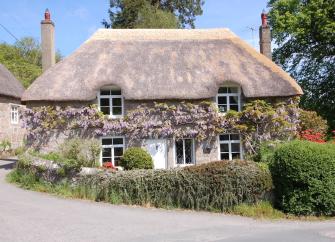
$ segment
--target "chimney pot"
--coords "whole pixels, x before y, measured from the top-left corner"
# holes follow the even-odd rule
[[[262,25],[263,27],[267,27],[267,14],[264,9],[261,15],[262,23]]]
[[[51,21],[50,13],[48,7],[45,11],[44,16],[46,21]]]

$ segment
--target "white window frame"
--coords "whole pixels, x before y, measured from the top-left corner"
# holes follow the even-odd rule
[[[100,112],[101,110],[101,100],[99,99],[104,98],[109,99],[109,104],[110,110],[109,115],[105,115],[108,116],[110,118],[119,118],[124,116],[124,99],[122,94],[122,90],[120,88],[113,86],[107,86],[109,87],[104,87],[99,90],[98,93],[97,98],[98,96],[98,107]],[[121,115],[115,115],[111,114],[112,112],[112,99],[114,98],[120,98],[121,100]],[[104,90],[108,91],[115,90],[119,90],[121,91],[121,95],[101,95],[101,91],[103,91]]]
[[[220,134],[223,135],[239,135],[239,140],[220,140],[220,136],[219,134],[217,138],[218,146],[218,160],[221,160],[221,148],[220,144],[228,144],[229,154],[229,160],[233,160],[232,157],[232,153],[233,153],[231,148],[231,144],[234,143],[239,143],[240,145],[240,159],[243,159],[243,149],[241,139],[241,135],[237,133],[230,133],[226,134]]]
[[[177,152],[176,145],[176,141],[177,140],[173,139],[173,144],[174,162],[174,166],[176,167],[180,167],[191,166],[196,164],[195,149],[195,142],[193,138],[182,138],[184,139],[179,139],[183,141],[183,164],[177,164],[177,157],[176,150]],[[192,142],[192,163],[190,164],[186,164],[185,157],[185,140],[191,140]]]
[[[20,105],[12,104],[10,104],[10,118],[11,124],[18,124],[19,122],[19,109]],[[14,109],[16,110],[13,110]]]
[[[218,101],[219,97],[225,97],[227,102],[227,112],[231,109],[230,108],[230,97],[237,97],[238,99],[238,112],[242,111],[241,110],[241,88],[239,86],[235,85],[222,85],[224,86],[220,86],[220,88],[237,88],[238,92],[236,93],[218,93],[216,96],[216,102],[218,109],[219,107],[219,103]],[[225,114],[226,112],[221,112],[219,108],[219,112],[223,114]],[[218,90],[219,92],[219,89]]]
[[[123,148],[123,152],[125,152],[126,145],[125,144],[125,137],[121,136],[103,136],[105,137],[100,137],[101,150],[100,153],[100,164],[102,167],[103,163],[103,148],[111,148],[111,156],[112,160],[111,161],[113,165],[114,166],[115,166],[114,153],[114,148],[121,147]],[[122,138],[123,140],[123,144],[111,145],[102,145],[102,140],[105,139],[115,139],[118,138]]]

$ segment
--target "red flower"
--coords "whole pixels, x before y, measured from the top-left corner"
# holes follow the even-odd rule
[[[307,129],[309,130],[302,131],[300,135],[302,140],[307,140],[312,142],[321,143],[326,143],[325,136],[324,134],[317,132],[311,129]]]
[[[116,169],[112,163],[113,162],[105,162],[104,164],[103,162],[103,167],[109,169]]]

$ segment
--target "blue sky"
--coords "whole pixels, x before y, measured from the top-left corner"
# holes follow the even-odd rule
[[[55,23],[56,29],[56,48],[60,50],[62,55],[66,56],[70,54],[77,48],[97,29],[102,27],[101,22],[103,18],[108,18],[107,12],[109,5],[109,0],[15,0],[11,1],[5,0],[0,0],[1,11],[0,14],[0,23],[8,29],[18,38],[30,36],[40,40],[40,22],[43,18],[43,15],[46,8],[50,10],[52,19]],[[260,15],[263,9],[266,8],[267,0],[206,0],[203,9],[203,15],[198,17],[196,21],[196,28],[216,28],[227,27],[256,48],[258,48],[258,28],[261,22]],[[14,43],[15,39],[6,32],[0,26],[0,42]],[[254,39],[250,29],[250,27],[255,28]]]

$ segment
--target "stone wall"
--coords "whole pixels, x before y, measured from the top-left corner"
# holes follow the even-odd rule
[[[4,140],[7,140],[11,142],[11,144],[12,148],[16,148],[23,145],[23,141],[25,136],[25,132],[24,128],[21,127],[21,123],[16,124],[12,124],[11,121],[11,105],[21,105],[19,100],[14,98],[2,96],[0,96],[0,142]]]

